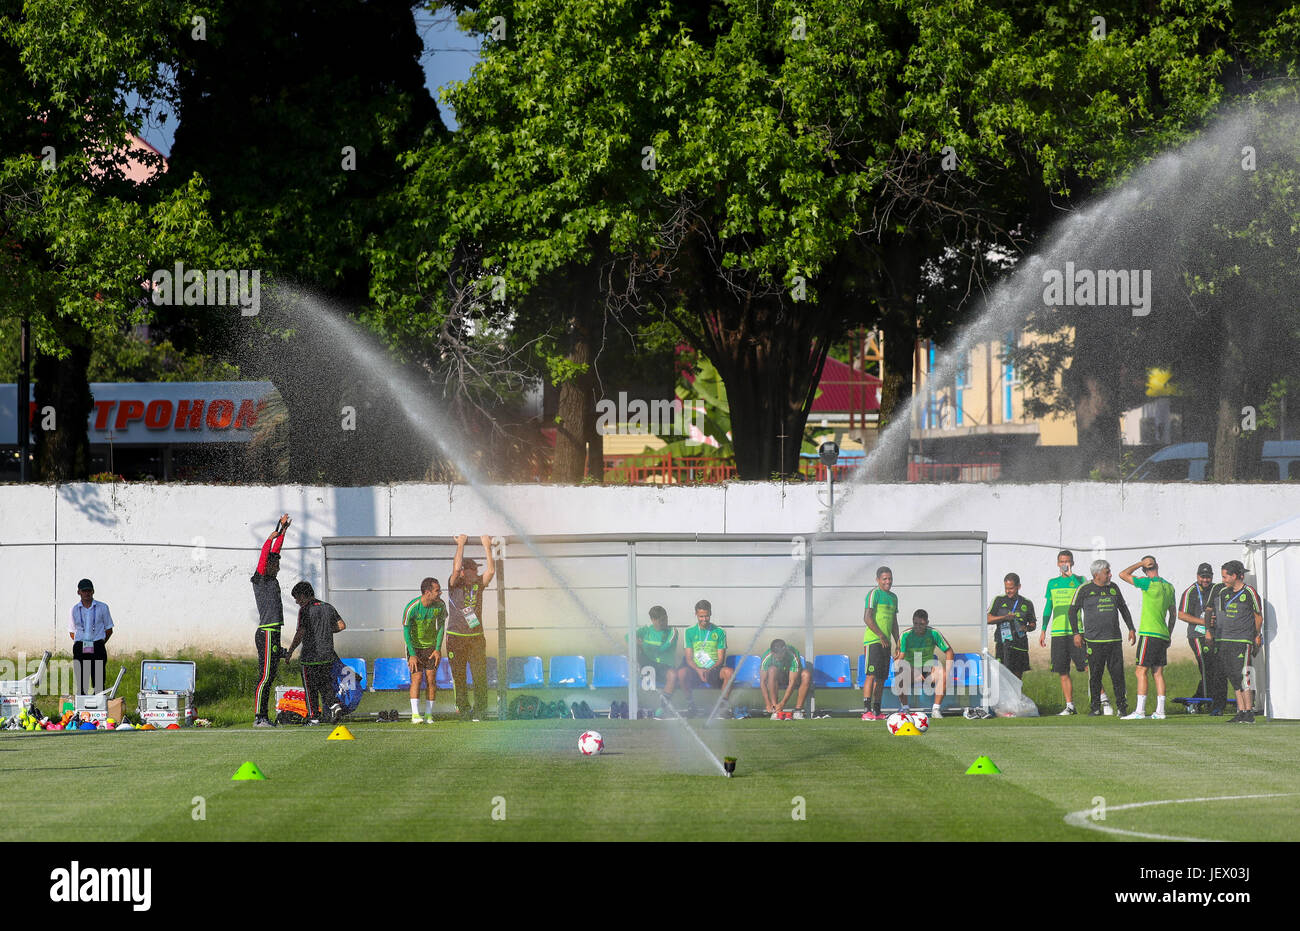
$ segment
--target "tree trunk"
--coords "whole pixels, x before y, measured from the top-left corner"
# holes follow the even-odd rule
[[[1237,467],[1237,440],[1240,432],[1239,409],[1225,393],[1220,396],[1217,409],[1212,447],[1210,451],[1210,474],[1206,477],[1217,482],[1230,482],[1236,477]]]
[[[815,307],[788,306],[780,295],[740,300],[717,295],[718,302],[708,301],[713,309],[703,313],[705,349],[726,386],[738,478],[749,481],[797,476],[804,429],[830,343],[820,331],[827,314]]]
[[[47,354],[36,355],[34,362],[36,417],[34,437],[36,474],[42,482],[85,481],[90,475],[89,443],[87,425],[93,406],[87,374],[91,355],[88,333],[78,325],[59,326],[61,339],[70,350],[67,358],[59,359]],[[52,430],[45,430],[47,407],[53,407],[55,419]]]
[[[594,433],[595,402],[592,343],[584,322],[575,317],[571,322],[571,347],[567,357],[569,362],[587,367],[584,371],[561,383],[558,402],[556,443],[551,480],[557,483],[579,483],[589,471],[589,461],[593,451],[589,444]],[[603,454],[597,442],[593,453],[599,458]]]

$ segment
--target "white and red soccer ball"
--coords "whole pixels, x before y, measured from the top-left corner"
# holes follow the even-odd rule
[[[604,741],[602,736],[598,731],[590,730],[585,732],[579,737],[578,744],[578,749],[585,756],[589,756],[596,755],[602,752],[604,748]]]
[[[929,715],[922,711],[912,711],[910,712],[894,712],[887,719],[887,727],[891,735],[896,734],[905,723],[910,723],[919,731],[923,733],[929,728]]]

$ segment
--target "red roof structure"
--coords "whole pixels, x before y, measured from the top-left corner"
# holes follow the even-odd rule
[[[819,384],[820,392],[811,406],[810,416],[853,411],[866,413],[877,412],[880,406],[881,379],[876,376],[858,371],[828,355],[825,362],[821,380]]]

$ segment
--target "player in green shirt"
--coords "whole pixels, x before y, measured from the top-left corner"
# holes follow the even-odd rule
[[[799,719],[804,718],[804,705],[811,682],[811,674],[798,651],[783,640],[777,639],[772,641],[769,650],[762,655],[760,666],[760,684],[765,703],[765,712],[770,713],[773,720],[778,720],[797,685],[797,704],[792,718]]]
[[[1040,647],[1046,646],[1046,637],[1052,637],[1050,659],[1053,672],[1058,674],[1066,706],[1060,716],[1078,714],[1074,704],[1070,666],[1072,661],[1079,672],[1088,672],[1087,649],[1074,644],[1068,617],[1068,610],[1076,590],[1088,580],[1073,573],[1074,556],[1070,550],[1061,550],[1057,556],[1058,576],[1048,582],[1044,602],[1044,621],[1040,635]],[[1101,698],[1103,713],[1107,715],[1112,713],[1108,698],[1103,691]]]
[[[898,597],[892,592],[893,576],[890,567],[882,566],[876,570],[876,587],[867,595],[864,616],[866,628],[863,641],[865,660],[865,669],[863,698],[864,712],[861,720],[884,720],[885,716],[881,711],[884,683],[889,674],[890,663],[900,655],[898,651],[899,635],[896,623],[898,608]]]
[[[921,693],[932,692],[934,696],[931,716],[940,717],[946,683],[951,674],[955,658],[954,650],[940,633],[929,626],[928,612],[918,608],[914,613],[911,628],[903,633],[900,641],[901,663],[894,681],[900,685],[901,711],[908,711],[910,695],[909,684],[915,679]],[[936,649],[944,653],[942,664],[935,657]]]
[[[676,653],[679,642],[678,632],[669,626],[666,610],[657,604],[649,609],[651,624],[636,629],[637,658],[641,676],[646,679],[653,674],[653,688],[661,690],[664,700],[670,700],[677,681]],[[662,709],[655,709],[655,718],[663,718]]]
[[[403,610],[403,630],[411,679],[409,695],[411,704],[411,720],[412,724],[433,723],[432,713],[437,692],[436,673],[440,660],[447,615],[446,605],[441,599],[441,588],[437,579],[430,577],[421,580],[420,596],[409,601]],[[425,684],[427,718],[421,716],[418,695],[422,677]]]
[[[683,661],[677,673],[678,684],[686,691],[688,703],[688,715],[694,715],[693,688],[703,685],[723,689],[733,674],[733,670],[725,666],[727,643],[725,631],[711,623],[711,602],[702,599],[695,606],[697,624],[687,629],[684,636],[685,647]]]
[[[1134,712],[1123,717],[1124,721],[1146,719],[1145,709],[1147,690],[1147,669],[1152,668],[1157,690],[1157,707],[1151,718],[1158,720],[1165,719],[1166,686],[1163,673],[1172,632],[1176,619],[1176,594],[1173,585],[1159,576],[1157,562],[1153,556],[1148,555],[1120,572],[1120,578],[1143,591],[1138,633],[1136,676],[1137,688],[1137,704]],[[1144,570],[1144,576],[1135,578],[1132,573],[1140,567]]]

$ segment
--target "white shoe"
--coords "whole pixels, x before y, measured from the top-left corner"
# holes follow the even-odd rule
[[[1167,716],[1163,713],[1159,712],[1156,712],[1151,715],[1152,720],[1165,720]]]
[[[934,706],[931,711],[929,716],[933,719],[941,718],[941,710],[940,706]]]
[[[1121,720],[1141,720],[1146,719],[1146,715],[1135,711],[1128,715],[1121,717]]]
[[[781,717],[779,712],[772,712],[770,718],[772,720],[780,720]]]
[[[803,720],[805,716],[803,711],[798,709],[793,712],[793,720]]]
[[[410,723],[415,724],[419,724],[424,723],[424,719],[418,714],[413,714],[410,719]]]
[[[1077,715],[1077,709],[1073,707],[1068,706],[1064,709],[1058,713],[1058,716],[1064,716]]]
[[[1102,701],[1102,709],[1103,715],[1109,716],[1114,714],[1111,704],[1107,701]]]
[[[424,723],[429,724],[435,723],[435,720],[432,715],[432,712],[427,712],[424,718]]]

